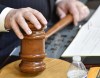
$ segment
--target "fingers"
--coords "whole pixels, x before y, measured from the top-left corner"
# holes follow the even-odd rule
[[[23,39],[24,37],[19,28],[17,24],[14,19],[12,20],[11,21],[11,26],[13,27],[11,27],[14,31],[16,35],[17,35],[19,39]]]
[[[77,26],[79,21],[81,21],[86,18],[89,14],[89,10],[87,6],[85,6],[82,2],[78,1],[74,1],[72,4],[71,2],[69,7],[70,9],[69,10],[72,15],[73,15],[74,21],[74,25]]]
[[[81,2],[77,0],[63,0],[65,1],[61,1],[57,6],[57,13],[60,17],[61,18],[65,17],[68,10],[70,14],[71,13],[73,16],[74,25],[77,26],[79,21],[83,20],[85,18],[89,15],[89,10],[87,6],[86,6]],[[66,9],[66,10],[65,11],[65,9]]]
[[[25,11],[23,15],[25,19],[29,20],[37,29],[40,29],[42,26],[43,24],[44,26],[47,25],[47,21],[43,15],[41,15],[43,14],[38,11],[29,7],[26,9],[30,10],[26,12]]]
[[[79,12],[75,4],[73,3],[70,4],[70,9],[69,10],[72,15],[73,15],[74,21],[74,25],[77,26],[79,21]]]
[[[67,14],[68,12],[68,8],[66,7],[66,3],[61,1],[61,3],[60,1],[57,5],[57,11],[56,12],[60,19],[64,18]]]
[[[44,16],[39,12],[31,8],[23,8],[19,9],[14,9],[10,11],[7,15],[5,19],[6,19],[6,25],[5,23],[7,29],[8,28],[12,28],[16,34],[20,39],[23,39],[24,38],[22,32],[21,34],[20,28],[22,28],[26,33],[28,35],[32,34],[32,32],[27,23],[25,20],[29,20],[33,25],[34,26],[38,29],[40,29],[43,25],[47,25],[47,22]]]
[[[90,13],[88,7],[86,6],[82,3],[78,1],[76,3],[77,8],[79,12],[79,17],[80,15],[79,21],[80,21],[86,18],[89,14]]]
[[[37,18],[32,14],[32,13],[28,12],[24,14],[25,19],[29,20],[37,29],[40,29],[41,27],[41,25]]]
[[[16,17],[16,21],[21,28],[29,35],[33,33],[32,32],[28,26],[28,25],[25,20],[22,16],[23,15],[19,15],[17,19]]]
[[[43,25],[47,25],[47,20],[45,18],[39,11],[31,9],[33,10],[31,10],[33,14],[37,19],[38,17],[38,21]]]
[[[59,7],[57,9],[57,13],[60,18],[61,19],[65,17],[67,13],[68,12],[66,12],[62,9]]]

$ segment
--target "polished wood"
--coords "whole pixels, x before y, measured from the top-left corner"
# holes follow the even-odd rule
[[[70,65],[71,64],[67,62],[62,60],[50,58],[45,58],[44,61],[45,64],[46,62],[46,69],[44,71],[37,75],[31,74],[26,74],[19,71],[19,63],[22,61],[18,60],[20,61],[16,61],[12,63],[11,63],[3,68],[2,70],[1,68],[0,74],[0,78],[67,78],[67,72]]]
[[[90,69],[88,73],[87,78],[100,78],[100,77],[97,77],[98,71],[100,76],[100,71],[99,73],[100,67],[93,67],[91,68]]]
[[[51,36],[51,35],[55,33],[59,30],[66,26],[67,25],[72,22],[72,17],[71,15],[67,15],[66,17],[61,20],[53,26],[52,27],[45,35],[44,28],[46,27],[41,26],[43,27],[39,30],[36,29],[32,24],[28,22],[28,24],[32,31],[32,35],[26,35],[24,32],[24,40],[23,38],[21,48],[21,52],[20,56],[22,60],[20,64],[19,65],[20,70],[25,73],[38,73],[42,72],[45,68],[45,62],[44,64],[43,60],[45,56],[45,39],[46,39]]]
[[[45,34],[44,30],[45,28],[45,26],[41,26],[43,27],[39,30],[37,30],[34,26],[34,25],[29,22],[28,23],[29,26],[32,31],[32,34],[30,35],[28,35],[24,32],[23,31],[24,37],[24,38],[21,43],[21,50],[20,54],[21,60],[21,62],[20,65],[18,61],[16,64],[17,64],[18,62],[19,66],[19,68],[17,67],[18,70],[24,73],[27,73],[23,75],[30,74],[38,74],[44,71],[46,67],[45,62],[44,64],[43,60],[45,57],[45,39],[46,39],[55,33],[59,30],[66,26],[67,25],[72,22],[72,17],[71,15],[67,15],[66,17],[61,20],[56,24]],[[63,68],[63,66],[60,67],[58,64],[59,67],[57,69],[56,67],[54,68],[55,70],[58,69],[57,70],[61,68]],[[57,64],[55,63],[53,63],[56,62],[58,60],[53,60],[54,62],[53,61],[52,63]],[[13,68],[10,70],[13,71],[15,69],[13,65]],[[16,63],[13,63],[10,65],[8,65],[12,67],[13,64],[15,64]],[[16,72],[15,70],[12,74],[12,75],[16,73]],[[50,64],[46,61],[48,65]],[[60,69],[59,71],[55,71],[57,72],[61,71]],[[51,67],[48,68],[51,70],[50,68],[53,68]],[[68,65],[64,64],[66,65],[64,68]],[[52,72],[51,72],[52,74],[54,73]],[[64,70],[66,70],[65,68]],[[9,78],[11,78],[10,76]],[[47,76],[46,78],[48,78]],[[64,78],[63,76],[62,78]],[[46,71],[45,72],[46,74]]]
[[[32,24],[28,22],[28,24],[32,31],[32,34],[30,35],[28,35],[24,33],[24,38],[21,43],[21,51],[20,56],[22,60],[20,64],[19,65],[20,71],[26,73],[33,73],[34,74],[42,72],[45,68],[45,62],[44,64],[43,60],[45,57],[45,36],[44,27],[43,27],[39,30],[37,30],[34,26],[33,24],[32,26]]]
[[[70,24],[73,20],[72,15],[70,14],[68,15],[64,18],[62,19],[53,26],[52,27],[52,28],[47,31],[46,34],[46,39],[52,35],[66,26],[68,26],[68,24]]]

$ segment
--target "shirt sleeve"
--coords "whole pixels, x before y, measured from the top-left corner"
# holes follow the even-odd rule
[[[56,4],[57,4],[63,0],[56,0]]]
[[[7,32],[7,30],[6,30],[4,25],[6,16],[12,8],[7,7],[5,8],[4,8],[0,14],[0,32]]]

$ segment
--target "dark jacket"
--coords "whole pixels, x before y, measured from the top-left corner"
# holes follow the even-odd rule
[[[5,7],[18,8],[22,8],[29,7],[39,10],[41,13],[42,11],[42,13],[48,20],[50,18],[50,14],[53,10],[54,4],[55,4],[55,0],[0,0],[0,13]]]
[[[53,10],[55,2],[55,0],[0,0],[0,12],[2,12],[2,10],[6,7],[17,8],[21,8],[30,7],[36,9],[41,12],[42,12],[43,15],[49,20],[51,17]],[[12,30],[8,33],[6,33],[0,32],[0,56],[2,59],[0,60],[4,60],[3,59],[1,56],[5,57],[12,51],[14,47],[18,46],[20,43],[20,41]]]

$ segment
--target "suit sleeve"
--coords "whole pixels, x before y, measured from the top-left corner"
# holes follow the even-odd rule
[[[5,8],[7,7],[1,4],[0,5],[0,14],[4,8]]]

